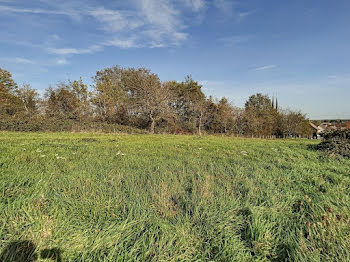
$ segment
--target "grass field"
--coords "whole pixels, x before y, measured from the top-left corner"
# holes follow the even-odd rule
[[[350,160],[330,158],[309,148],[317,142],[309,140],[262,140],[207,136],[135,135],[82,134],[60,133],[16,133],[2,132],[0,136],[0,254],[0,261],[26,261],[16,256],[32,253],[31,261],[89,261],[350,261]]]

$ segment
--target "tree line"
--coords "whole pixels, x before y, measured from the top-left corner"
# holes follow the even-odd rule
[[[147,130],[151,133],[175,133],[196,134],[209,133],[232,134],[244,136],[266,137],[311,136],[312,132],[305,115],[298,111],[284,110],[278,107],[277,102],[265,95],[258,93],[249,97],[243,109],[232,105],[226,97],[219,99],[204,95],[200,84],[188,76],[181,82],[175,81],[162,82],[157,75],[145,68],[126,68],[116,66],[97,71],[90,89],[81,79],[59,83],[55,86],[47,88],[42,96],[27,83],[19,87],[14,81],[10,72],[0,68],[0,129],[15,129],[20,125],[29,127],[36,123],[41,123],[36,127],[42,130],[52,130],[50,123],[71,123],[66,126],[66,130],[75,126],[88,126],[92,124],[101,124],[130,127],[142,130]]]

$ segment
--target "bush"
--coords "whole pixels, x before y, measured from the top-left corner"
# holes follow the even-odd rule
[[[25,118],[17,118],[0,116],[0,131],[9,131],[32,132],[41,132],[45,131],[54,132],[93,132],[118,133],[139,134],[143,134],[148,133],[147,131],[128,126],[98,122],[91,121],[81,122],[70,119],[45,118],[41,117]]]
[[[331,155],[337,155],[345,157],[350,158],[350,130],[336,130],[334,131],[328,132],[323,134],[324,139],[321,143],[316,146],[316,149],[324,151]]]

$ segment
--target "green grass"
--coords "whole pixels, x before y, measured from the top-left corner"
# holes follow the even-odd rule
[[[350,159],[331,158],[321,153],[308,148],[317,142],[309,140],[262,140],[207,136],[203,137],[162,135],[124,135],[53,133],[22,133],[2,132],[0,136],[0,249],[3,261],[7,255],[15,256],[19,241],[28,241],[39,261],[61,261],[350,261]],[[55,254],[47,255],[50,250]]]

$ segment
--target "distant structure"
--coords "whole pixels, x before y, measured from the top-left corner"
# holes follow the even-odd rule
[[[322,133],[329,131],[335,130],[339,130],[350,129],[350,121],[344,122],[340,121],[340,122],[331,121],[325,122],[323,122],[317,126],[318,125],[316,125],[310,121],[309,123],[312,128],[313,128],[314,132],[313,137],[315,138],[319,138]]]
[[[277,112],[278,110],[278,100],[276,95],[276,99],[273,95],[271,101],[272,101],[271,105],[273,109],[274,108]]]
[[[272,96],[272,108],[274,108],[274,96]]]
[[[317,138],[319,138],[321,133],[324,132],[324,129],[320,127],[315,125],[314,123],[310,122],[309,123],[313,130],[313,138],[319,139]]]

